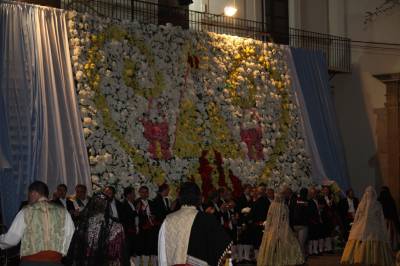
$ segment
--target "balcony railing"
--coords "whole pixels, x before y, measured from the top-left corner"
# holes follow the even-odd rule
[[[330,71],[335,72],[350,72],[351,62],[351,41],[350,39],[332,35],[313,32],[290,28],[289,34],[290,46],[298,48],[304,48],[314,50],[318,50],[322,51],[325,55],[328,66]]]
[[[65,9],[73,9],[82,12],[86,12],[116,19],[127,20],[136,20],[142,23],[161,24],[165,23],[165,14],[170,19],[183,26],[196,30],[200,30],[209,31],[217,33],[247,37],[264,41],[273,41],[266,28],[266,25],[261,22],[201,12],[175,7],[167,6],[152,2],[137,0],[61,0],[61,6]],[[350,72],[351,56],[350,51],[350,39],[340,37],[327,34],[318,33],[295,29],[289,29],[289,45],[298,48],[303,48],[324,51],[330,72]]]

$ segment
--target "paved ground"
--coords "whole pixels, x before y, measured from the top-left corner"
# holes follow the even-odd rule
[[[312,257],[307,260],[307,264],[305,265],[312,266],[336,266],[340,265],[340,255],[336,254],[332,255],[328,255]]]
[[[338,254],[331,254],[333,255],[329,255],[317,256],[308,258],[307,263],[304,265],[311,266],[339,266],[340,264],[340,255]],[[253,266],[256,264],[241,264],[237,266]]]

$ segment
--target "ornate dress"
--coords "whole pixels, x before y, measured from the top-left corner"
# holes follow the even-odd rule
[[[281,196],[276,196],[269,209],[268,213],[261,245],[259,249],[259,254],[257,260],[257,266],[283,266],[304,264],[304,259],[303,254],[299,243],[289,225],[289,210]]]
[[[341,259],[341,264],[374,265],[385,266],[394,265],[394,260],[390,245],[389,236],[385,224],[382,208],[377,199],[376,191],[370,185],[366,190],[356,212],[356,213],[353,225]]]

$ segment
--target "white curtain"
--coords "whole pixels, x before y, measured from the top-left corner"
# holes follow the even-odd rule
[[[296,96],[297,103],[299,107],[301,115],[302,121],[302,128],[306,146],[308,153],[311,157],[311,169],[312,167],[311,176],[312,180],[317,184],[329,184],[329,180],[326,175],[316,143],[313,131],[311,127],[309,116],[299,80],[294,61],[290,48],[287,46],[281,46],[285,52],[286,61],[291,75],[292,88]]]
[[[74,85],[72,69],[70,59],[65,12],[57,9],[13,2],[2,2],[0,8],[0,110],[3,114],[0,118],[2,135],[0,134],[0,193],[5,220],[9,222],[17,211],[21,200],[25,200],[27,187],[33,180],[40,180],[47,183],[52,194],[57,184],[64,183],[68,186],[68,192],[73,194],[75,184],[85,184],[91,191],[90,171]]]

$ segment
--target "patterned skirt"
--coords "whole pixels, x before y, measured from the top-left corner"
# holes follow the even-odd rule
[[[383,266],[390,266],[394,265],[394,257],[389,243],[385,243],[380,241],[373,241],[371,240],[367,241],[353,240],[349,240],[346,245],[341,259],[341,264],[348,264]]]

